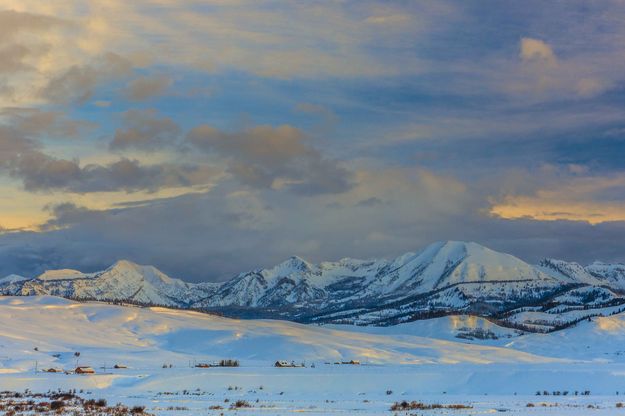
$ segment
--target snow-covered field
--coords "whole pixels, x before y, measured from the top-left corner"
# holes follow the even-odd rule
[[[517,414],[608,415],[625,413],[616,406],[625,390],[625,318],[622,314],[596,319],[556,333],[519,335],[512,330],[498,327],[481,318],[456,316],[416,322],[385,328],[342,326],[323,327],[268,320],[236,320],[181,310],[114,306],[100,303],[80,303],[53,297],[1,297],[0,302],[0,390],[45,392],[50,389],[82,389],[85,397],[104,398],[110,402],[146,406],[149,412],[159,414],[207,414],[234,413],[228,408],[238,400],[246,400],[252,407],[236,410],[242,414],[277,415],[303,412],[309,414],[394,414],[389,409],[394,402],[411,401],[472,406],[468,409],[441,409],[411,411],[415,414],[481,414],[507,410]],[[239,368],[193,368],[192,364],[229,359],[241,360]],[[77,365],[94,367],[96,375],[85,375],[41,372],[49,367],[74,370]],[[494,334],[498,339],[470,340],[455,335],[471,333],[477,328]],[[274,368],[276,359],[306,363],[304,368]],[[361,365],[333,364],[358,359]],[[561,395],[543,396],[542,391],[560,391]],[[113,364],[122,364],[130,368],[112,369]]]

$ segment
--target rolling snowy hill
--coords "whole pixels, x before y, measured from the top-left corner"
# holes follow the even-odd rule
[[[171,278],[151,266],[140,266],[128,261],[120,261],[102,272],[85,274],[74,270],[53,270],[31,279],[12,276],[0,280],[0,293],[7,295],[53,295],[76,299],[90,299],[199,309],[218,312],[228,316],[251,318],[277,318],[309,323],[342,323],[385,326],[437,316],[464,313],[482,316],[515,329],[544,332],[562,328],[590,316],[607,315],[619,312],[625,307],[625,266],[596,263],[586,266],[546,258],[537,266],[530,265],[511,255],[494,251],[475,243],[449,241],[431,244],[419,253],[408,253],[391,260],[359,260],[347,258],[336,262],[309,263],[298,257],[293,257],[275,267],[242,273],[227,282],[194,284]]]
[[[109,362],[122,362],[136,368],[148,365],[159,366],[164,362],[186,362],[189,356],[209,362],[225,358],[233,358],[270,364],[279,359],[303,361],[342,360],[355,359],[370,363],[422,364],[429,363],[450,363],[557,362],[557,359],[491,346],[467,345],[452,341],[426,338],[413,334],[407,340],[405,335],[373,334],[273,320],[238,320],[190,311],[176,310],[158,307],[146,308],[77,302],[49,296],[0,298],[0,315],[12,317],[3,326],[3,333],[0,337],[0,361],[0,367],[22,370],[28,370],[36,359],[41,366],[70,366],[76,363],[75,351],[81,351],[81,361],[90,360],[94,357]]]
[[[550,413],[579,416],[591,413],[599,415],[619,414],[620,395],[625,369],[625,315],[598,318],[552,334],[518,334],[482,318],[454,315],[386,327],[320,326],[273,320],[239,320],[190,311],[165,308],[110,305],[97,302],[78,302],[51,296],[0,297],[0,316],[4,317],[0,340],[0,390],[22,393],[9,395],[10,400],[41,392],[75,389],[84,399],[106,399],[110,403],[146,406],[151,415],[244,413],[250,415],[307,413],[313,415],[341,414],[386,415],[394,401],[421,400],[431,403],[466,403],[470,408],[433,410],[432,414],[491,414],[502,412],[526,415]],[[193,363],[210,363],[227,358],[240,360],[240,367],[196,368]],[[306,363],[304,368],[274,368],[276,359]],[[498,335],[498,339],[464,338],[479,329]],[[95,374],[75,374],[71,371],[80,365],[93,367]],[[229,405],[241,400],[251,404],[239,412]],[[362,365],[336,365],[351,360],[358,360]],[[536,397],[535,391],[549,392],[549,397]],[[59,373],[45,372],[50,368],[68,371]]]

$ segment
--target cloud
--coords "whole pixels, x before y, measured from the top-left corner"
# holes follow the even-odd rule
[[[0,10],[0,74],[3,78],[0,90],[0,105],[20,104],[32,96],[33,79],[41,78],[40,65],[44,62],[50,63],[49,55],[52,49],[47,35],[52,33],[65,32],[71,32],[74,26],[70,21],[59,17],[14,10]]]
[[[299,112],[312,114],[321,116],[325,118],[333,121],[337,119],[336,114],[326,107],[322,105],[311,103],[301,102],[303,103],[299,103],[295,106],[295,110]]]
[[[9,127],[5,126],[0,126],[0,167],[6,168],[21,154],[25,154],[34,151],[38,143],[31,139],[22,136]]]
[[[130,110],[124,113],[122,118],[124,126],[116,130],[113,141],[109,144],[110,150],[138,149],[152,151],[168,146],[175,146],[180,134],[180,128],[170,117],[159,117],[157,111],[152,109],[145,110]]]
[[[320,135],[327,135],[336,125],[339,121],[339,117],[330,109],[322,105],[311,103],[302,102],[297,104],[295,107],[295,111],[299,113],[309,114],[320,118],[320,122],[314,127]]]
[[[68,202],[48,205],[43,209],[50,212],[52,216],[52,218],[40,226],[40,231],[48,231],[65,228],[69,226],[84,223],[91,221],[100,221],[105,219],[106,215],[110,215],[111,212],[107,213],[103,211],[94,210]]]
[[[582,78],[577,82],[576,89],[579,96],[586,97],[591,97],[596,95],[606,90],[608,86],[605,81],[595,78]]]
[[[147,76],[136,78],[127,84],[125,94],[127,98],[133,101],[141,101],[160,95],[171,85],[173,81],[170,77],[163,75],[154,75],[152,76]]]
[[[377,197],[369,197],[371,198],[364,199],[360,201],[355,205],[358,207],[373,207],[377,206],[384,205],[384,201]]]
[[[18,44],[10,44],[6,46],[0,47],[0,73],[7,74],[27,70],[31,70],[30,66],[26,63],[26,59],[33,54],[44,52],[39,48],[37,49]]]
[[[146,60],[161,65],[180,65],[203,71],[227,71],[231,69],[268,77],[291,78],[368,76],[412,72],[420,68],[420,62],[409,54],[401,56],[402,65],[388,65],[387,57],[381,56],[393,40],[401,41],[406,35],[416,39],[423,34],[425,28],[452,15],[455,11],[450,5],[434,4],[405,5],[395,4],[381,8],[377,2],[365,1],[352,4],[332,3],[314,4],[298,3],[276,8],[261,4],[245,4],[216,1],[208,3],[211,7],[200,7],[194,2],[187,2],[176,7],[154,7],[154,3],[147,0],[124,2],[116,0],[94,0],[89,8],[72,1],[44,5],[32,0],[9,0],[9,6],[21,10],[64,17],[76,26],[74,33],[62,34],[59,43],[53,46],[60,49],[71,42],[73,62],[81,67],[90,57],[112,50],[122,55],[141,50]]]
[[[202,177],[207,171],[198,166],[190,166],[167,164],[143,165],[136,160],[122,159],[106,165],[90,164],[82,166],[75,160],[56,159],[40,153],[33,152],[26,156],[19,158],[17,162],[12,164],[11,175],[22,180],[25,189],[29,191],[38,191],[53,190],[80,193],[121,191],[132,192],[145,190],[153,192],[162,188],[185,186],[190,186],[208,182],[209,177]]]
[[[24,189],[35,192],[40,191],[60,191],[80,193],[118,191],[134,192],[143,190],[154,191],[163,188],[207,184],[215,170],[204,165],[187,165],[168,163],[145,165],[136,160],[123,158],[108,164],[91,164],[81,165],[79,161],[59,158],[46,154],[39,142],[11,125],[0,125],[0,171],[22,182]],[[37,125],[29,125],[28,127],[37,133]]]
[[[509,92],[525,94],[530,93],[533,98],[542,101],[558,100],[564,98],[589,98],[597,96],[612,87],[620,77],[615,70],[620,64],[613,61],[613,57],[619,54],[615,50],[605,53],[598,52],[590,53],[581,46],[579,50],[571,49],[572,45],[592,44],[593,36],[597,36],[601,29],[597,27],[589,30],[591,37],[573,42],[569,39],[559,39],[559,46],[567,53],[561,57],[556,55],[552,44],[540,39],[525,37],[520,40],[519,54],[522,64],[520,68],[501,68]]]
[[[0,39],[6,40],[10,40],[25,32],[44,31],[56,26],[66,25],[69,23],[65,20],[54,16],[49,16],[25,12],[20,12],[13,10],[0,10]]]
[[[32,137],[43,136],[55,138],[76,138],[81,132],[94,127],[94,123],[85,121],[68,119],[66,115],[60,111],[47,111],[39,109],[29,108],[5,108],[0,111],[0,119],[4,119],[5,123],[11,125],[18,131],[27,136]]]
[[[574,168],[574,173],[580,176],[561,178],[552,181],[541,179],[546,183],[532,194],[509,194],[494,203],[491,209],[491,213],[500,217],[509,219],[528,218],[547,221],[562,220],[584,221],[593,224],[618,221],[625,221],[625,175],[593,176]]]
[[[87,271],[101,270],[122,257],[144,264],[153,264],[173,276],[192,281],[216,280],[229,278],[242,271],[273,265],[295,254],[314,261],[333,260],[348,256],[359,258],[394,256],[419,249],[436,240],[456,239],[477,241],[494,249],[512,253],[534,263],[544,256],[586,262],[596,260],[625,261],[621,248],[625,242],[625,221],[593,225],[577,221],[540,221],[524,218],[510,220],[491,216],[484,209],[484,200],[473,190],[455,179],[416,169],[387,169],[378,171],[358,171],[359,183],[346,193],[301,198],[291,193],[277,193],[266,190],[244,191],[231,182],[226,181],[207,192],[145,202],[140,205],[110,209],[92,209],[76,204],[55,204],[48,208],[53,217],[46,226],[48,231],[36,233],[20,232],[0,235],[0,276],[17,272],[32,276],[47,268],[73,267]],[[374,204],[366,209],[354,209],[356,203],[373,197],[386,201],[384,205]]]
[[[108,0],[74,1],[5,0],[3,6],[17,11],[0,14],[0,164],[1,224],[7,228],[36,227],[52,217],[41,234],[18,233],[0,240],[0,267],[103,267],[121,256],[156,264],[185,277],[224,277],[231,271],[269,265],[295,253],[314,259],[395,255],[440,239],[470,239],[528,258],[564,255],[575,260],[622,258],[622,208],[623,138],[624,10],[620,1],[493,3],[488,9],[476,3],[343,1],[339,2],[294,2],[279,8],[266,3],[212,2],[165,2]],[[128,110],[135,100],[149,100],[150,109]],[[32,213],[48,203],[48,211]],[[196,190],[203,195],[179,196]]]
[[[393,15],[370,16],[365,19],[365,22],[375,25],[401,25],[408,24],[412,20],[410,16],[403,14],[391,14]]]
[[[100,83],[117,78],[130,75],[132,70],[132,65],[130,61],[118,54],[109,52],[104,54],[92,63],[83,65],[74,65],[59,75],[52,78],[42,90],[41,95],[51,101],[64,103],[73,102],[84,103],[92,97],[95,89]]]
[[[282,189],[305,195],[345,192],[353,186],[351,173],[337,162],[326,157],[319,151],[308,144],[304,133],[297,128],[287,125],[276,127],[262,125],[235,132],[225,132],[208,125],[200,125],[188,132],[184,141],[187,146],[208,156],[215,156],[226,160],[228,172],[243,184],[256,188]],[[113,151],[131,148],[152,151],[165,148],[183,150],[178,141],[181,129],[168,117],[159,118],[155,110],[131,110],[124,114],[125,127],[117,130],[114,139],[109,146]]]
[[[539,62],[551,66],[557,65],[557,59],[551,46],[545,42],[539,39],[527,38],[525,37],[521,39],[520,46],[520,56],[524,61],[533,62]]]
[[[430,173],[403,171],[359,172],[362,182],[343,194],[326,194],[302,198],[293,193],[276,193],[265,189],[245,191],[231,181],[224,181],[206,193],[149,201],[138,205],[107,209],[92,209],[74,204],[54,204],[47,208],[52,216],[41,233],[0,236],[0,274],[12,267],[24,267],[21,271],[30,273],[43,267],[69,266],[92,270],[106,266],[121,257],[144,263],[153,263],[173,275],[192,280],[223,279],[243,270],[269,265],[295,254],[303,255],[313,260],[337,258],[344,255],[365,256],[390,254],[408,247],[415,248],[416,240],[400,230],[422,219],[435,223],[440,212],[451,212],[439,207],[448,205],[459,211],[466,196],[461,185],[448,178],[434,178]],[[353,206],[365,196],[377,195],[390,203],[387,208],[377,205],[364,209],[354,210]],[[367,240],[367,236],[375,230],[399,237],[391,243]],[[329,201],[339,202],[340,207],[329,211],[326,207]],[[37,259],[26,265],[25,258]]]
[[[257,188],[286,189],[296,193],[308,195],[326,193],[340,193],[349,190],[352,186],[351,173],[337,162],[327,158],[307,143],[301,130],[288,125],[276,127],[268,126],[258,126],[237,132],[224,132],[208,125],[201,125],[191,130],[185,140],[191,147],[209,154],[213,153],[228,159],[228,171],[242,183]]]

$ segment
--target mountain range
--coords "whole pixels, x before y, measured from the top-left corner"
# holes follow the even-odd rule
[[[407,253],[394,259],[362,260],[347,258],[334,262],[310,263],[298,257],[292,257],[272,268],[260,269],[242,273],[223,283],[190,283],[169,277],[152,266],[142,266],[123,259],[102,272],[86,273],[68,269],[47,271],[34,278],[13,275],[0,279],[0,295],[51,295],[75,299],[123,302],[203,310],[234,317],[284,319],[307,323],[341,323],[384,326],[439,316],[455,314],[468,314],[480,316],[520,331],[547,332],[563,328],[593,316],[616,314],[625,309],[625,265],[596,262],[588,266],[552,259],[544,259],[537,265],[531,265],[511,255],[494,251],[473,242],[446,241],[434,243],[417,253]]]

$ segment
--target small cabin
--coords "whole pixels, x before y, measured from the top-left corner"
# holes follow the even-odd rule
[[[349,360],[351,361],[346,361],[342,362],[342,364],[353,365],[360,365],[360,361],[356,360]]]
[[[95,374],[95,370],[91,367],[87,366],[80,366],[82,367],[77,367],[74,372],[77,374]]]
[[[51,373],[62,373],[63,371],[62,369],[56,368],[50,368],[43,370],[44,372]]]
[[[199,363],[194,366],[197,368],[208,368],[212,367],[212,365],[207,363]]]
[[[120,364],[115,364],[113,368],[116,369],[127,369],[128,367],[126,365]]]

